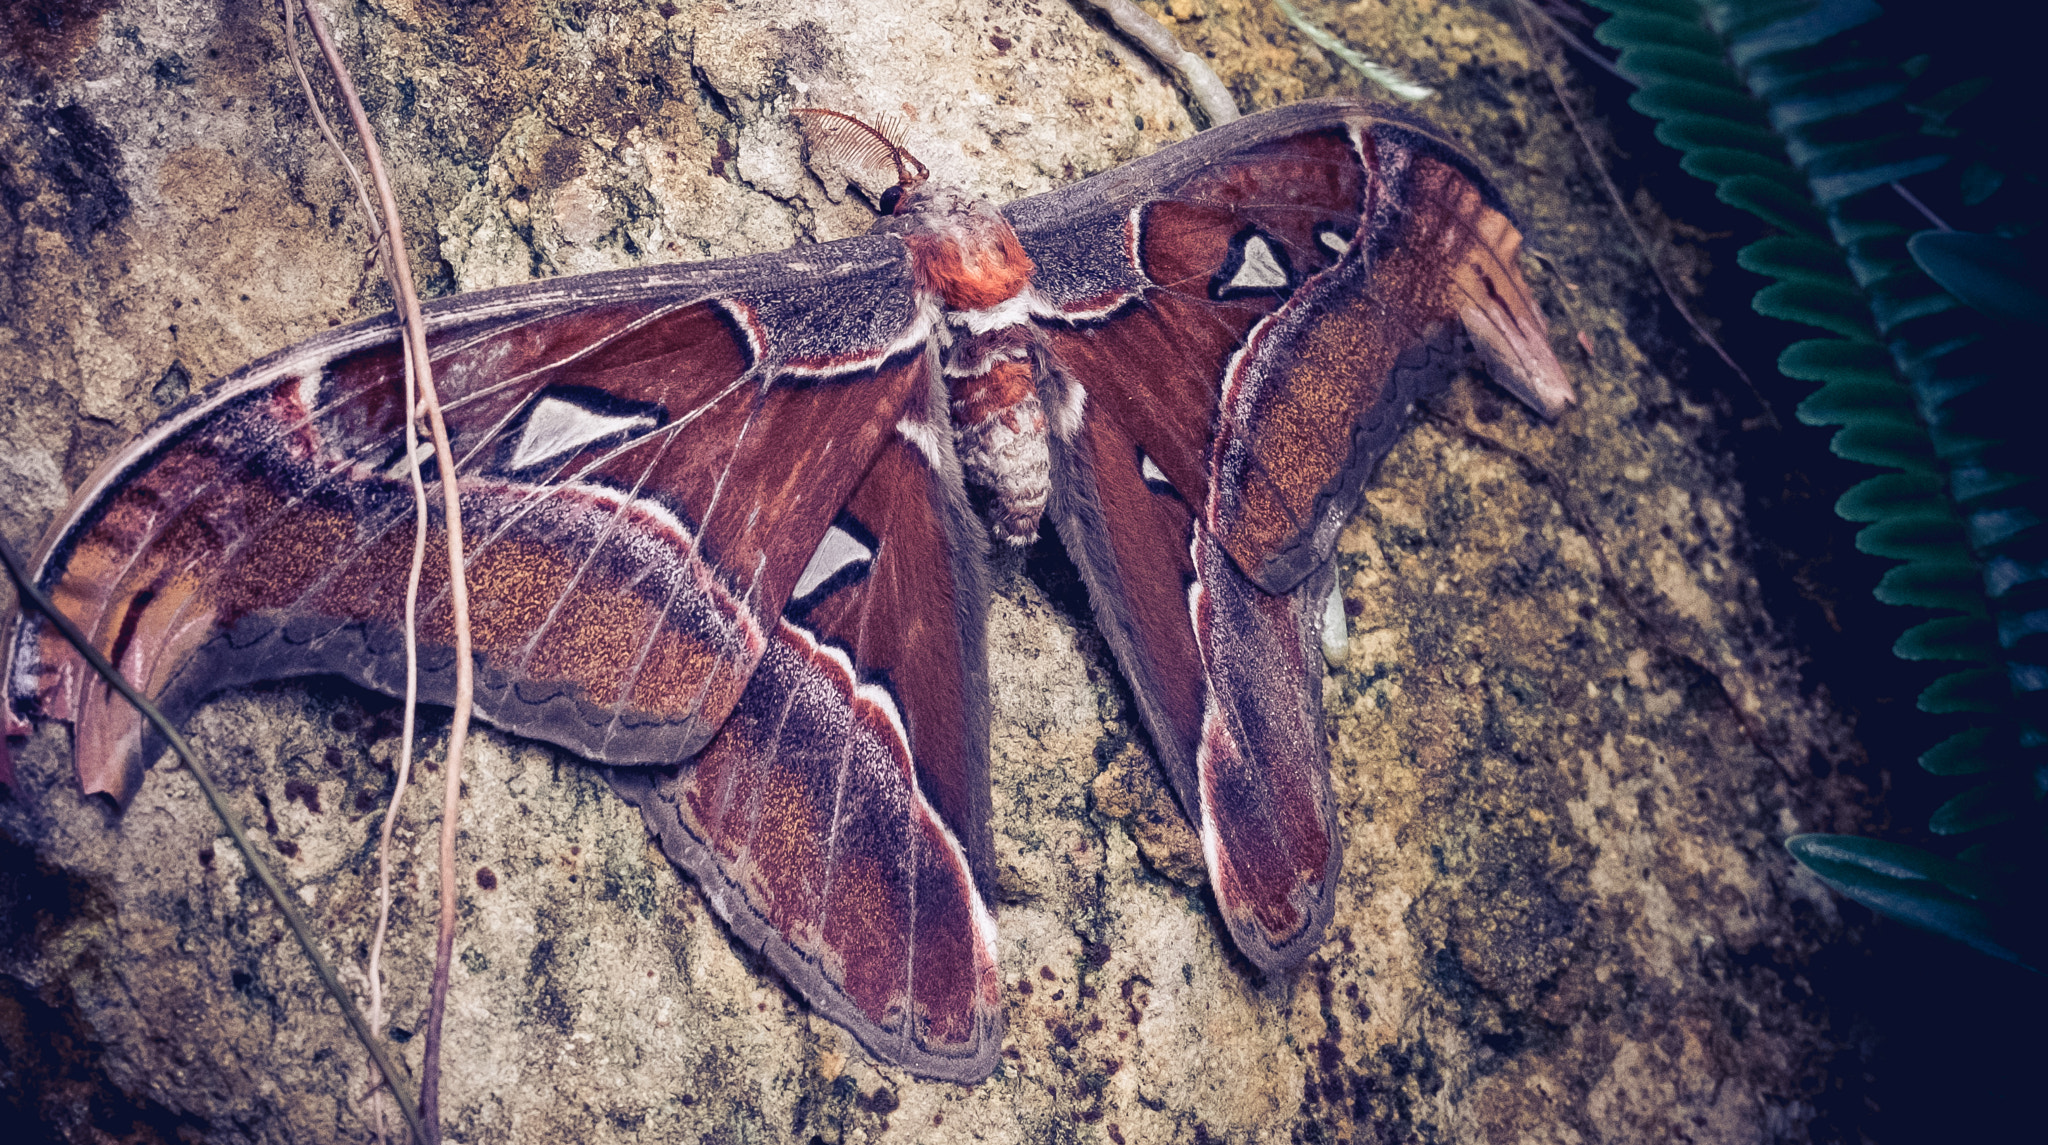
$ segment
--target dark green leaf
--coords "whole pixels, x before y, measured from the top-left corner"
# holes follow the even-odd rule
[[[1851,424],[1874,409],[1913,415],[1909,391],[1894,381],[1887,379],[1881,382],[1849,381],[1833,382],[1813,393],[1796,407],[1796,415],[1803,424],[1818,426]]]
[[[1937,460],[1946,464],[1976,456],[2000,443],[2000,439],[1978,434],[1961,433],[1948,423],[1954,419],[1944,418],[1937,413],[1936,417],[1927,424],[1927,430]]]
[[[1986,668],[1953,673],[1937,679],[1922,692],[1916,703],[1920,710],[1935,714],[1970,712],[1993,713],[2002,710],[2012,697],[2009,681],[2004,669]]]
[[[1836,284],[1811,281],[1775,283],[1759,291],[1752,301],[1753,310],[1764,316],[1803,323],[1848,337],[1867,336],[1870,328],[1869,312],[1861,295],[1847,281]]]
[[[2008,661],[2008,675],[2016,694],[2031,699],[2039,700],[2039,693],[2048,693],[2048,664],[2022,662],[2016,658]],[[2044,787],[2048,787],[2048,767],[2043,767],[2041,774]]]
[[[1966,332],[1953,337],[1938,341],[1903,344],[1895,347],[1902,372],[1909,381],[1917,383],[1933,381],[1955,371],[1952,363],[1944,360],[1959,352],[1967,350],[1983,340],[1982,333]]]
[[[1981,404],[1965,401],[1995,381],[1987,375],[1946,377],[1937,375],[1930,378],[1915,378],[1910,388],[1915,404],[1929,424],[1946,426],[1959,419],[1969,419],[1973,410]],[[1983,420],[1980,412],[1976,419],[1980,425]]]
[[[1844,380],[1868,383],[1893,380],[1891,356],[1879,345],[1870,341],[1853,341],[1834,339],[1817,339],[1796,342],[1786,348],[1777,361],[1778,369],[1788,377],[1808,381],[1828,382]],[[1738,253],[1738,259],[1756,247],[1760,242]],[[1784,239],[1767,241],[1806,242],[1802,240]]]
[[[1927,472],[1934,472],[1935,458],[1924,427],[1877,419],[1848,425],[1830,439],[1830,450],[1842,458],[1872,465]]]
[[[1939,120],[1944,119],[1988,89],[1993,81],[1990,76],[1977,76],[1951,85],[1923,99],[1916,99],[1911,109],[1920,114]]]
[[[1709,148],[1748,150],[1782,161],[1784,151],[1782,143],[1767,127],[1745,125],[1707,116],[1690,115],[1668,119],[1655,128],[1655,137],[1666,145],[1685,152]]]
[[[1928,621],[1907,629],[1893,645],[1894,655],[1907,660],[1995,661],[1999,654],[1995,631],[1989,622],[1977,617],[1957,616]]]
[[[1944,560],[1967,555],[1962,526],[1949,512],[1922,516],[1894,516],[1878,522],[1858,531],[1854,546],[1860,551],[1876,556],[1900,560]]]
[[[2041,518],[2029,507],[2017,505],[2003,507],[1987,508],[1972,512],[1965,518],[1965,532],[1971,546],[1979,553],[1987,553],[2017,536],[2042,524]]]
[[[1869,297],[1884,300],[1887,305],[1895,305],[1898,301],[1930,294],[1943,294],[1936,285],[1906,258],[1897,260],[1885,260],[1882,264],[1866,258],[1850,271]],[[1849,265],[1845,258],[1845,267]]]
[[[1967,559],[1967,554],[1958,552],[1957,559],[1946,561],[1915,561],[1892,568],[1882,576],[1875,590],[1876,598],[1889,605],[1957,610],[1981,615],[1984,607],[1981,575],[1976,565]]]
[[[1764,24],[1750,21],[1728,24],[1725,30],[1730,39],[1730,57],[1739,69],[1771,55],[1813,46],[1841,32],[1874,19],[1882,11],[1870,0],[1823,0],[1797,15]]]
[[[1861,522],[1876,521],[1893,514],[1938,511],[1945,507],[1940,478],[1932,474],[1916,473],[1896,473],[1870,478],[1850,488],[1838,501],[1834,510],[1845,520]]]
[[[1881,83],[1901,84],[1907,77],[1903,70],[1888,60],[1859,54],[1853,51],[1825,50],[1781,56],[1759,62],[1745,70],[1744,76],[1751,91],[1767,102],[1859,91]]]
[[[1753,272],[1783,279],[1820,280],[1848,285],[1852,283],[1841,250],[1831,242],[1809,237],[1772,236],[1747,245],[1737,252],[1738,265]]]
[[[1981,900],[1997,901],[1984,876],[1960,863],[1902,844],[1849,836],[1801,835],[1788,838],[1785,845],[1794,857],[1840,893],[1880,913],[1961,941],[1989,955],[2016,962],[2018,955],[1994,937],[1995,927]]]
[[[1767,122],[1763,107],[1743,91],[1681,80],[1662,80],[1641,88],[1628,99],[1629,105],[1641,114],[1661,119],[1685,115],[1710,116],[1735,123],[1764,127]]]
[[[1719,40],[1695,19],[1689,20],[1663,15],[1634,12],[1618,13],[1595,28],[1593,34],[1595,41],[1607,46],[1625,49],[1636,46],[1662,46],[1680,48],[1704,54],[1720,56],[1724,50]]]
[[[1626,48],[1616,62],[1617,70],[1633,82],[1645,86],[1662,79],[1678,79],[1701,83],[1736,92],[1743,91],[1741,83],[1721,53],[1659,44],[1641,44]]]
[[[1684,20],[1695,25],[1700,25],[1702,20],[1699,0],[1587,0],[1590,6],[1616,15],[1633,14],[1665,15]]]
[[[1979,785],[1952,798],[1937,809],[1930,818],[1929,829],[1936,834],[1946,835],[1962,834],[2013,820],[2026,805],[2008,785],[1993,782]]]
[[[1932,150],[1932,142],[1921,135],[1897,131],[1889,131],[1875,137],[1857,135],[1838,141],[1796,140],[1788,148],[1788,154],[1809,177],[1850,175],[1858,172],[1895,168],[1899,165],[1924,165],[1921,170],[1930,170],[1946,162],[1946,155]],[[1873,187],[1892,180],[1879,179],[1868,185]]]
[[[1907,322],[1956,309],[1960,304],[1946,292],[1934,290],[1914,298],[1873,297],[1871,308],[1880,330],[1888,334]]]
[[[1897,240],[1902,247],[1910,232],[1904,227],[1886,218],[1845,215],[1836,219],[1834,231],[1836,239],[1846,247],[1857,247],[1888,240]]]
[[[1976,774],[1995,768],[1999,762],[1991,747],[1992,728],[1976,727],[1952,735],[1919,757],[1919,765],[1931,774],[1948,775]]]
[[[2048,293],[2044,293],[2039,274],[2027,267],[2016,246],[2002,239],[1969,233],[1925,231],[1912,236],[1907,246],[1915,262],[1946,290],[1977,310],[2000,320],[2048,326]]]
[[[1993,600],[2000,600],[2009,594],[2026,586],[2040,584],[2048,580],[2048,561],[2020,559],[2006,554],[1994,554],[1984,561],[1986,596]]]
[[[1792,136],[1826,122],[1861,113],[1890,101],[1903,92],[1905,84],[1894,81],[1867,85],[1812,95],[1771,99],[1768,121],[1783,135]],[[1792,149],[1795,164],[1805,166],[1804,158]]]
[[[1680,163],[1682,169],[1696,177],[1715,182],[1743,175],[1749,175],[1770,180],[1796,193],[1803,185],[1803,179],[1792,167],[1772,155],[1741,148],[1702,148],[1686,153]],[[1836,252],[1835,263],[1841,264],[1840,254]],[[1845,267],[1839,272],[1846,275]]]
[[[2024,611],[2007,611],[1999,613],[1998,640],[2001,646],[2009,650],[2017,647],[2023,640],[2048,633],[2048,608],[2038,608]],[[2042,689],[2029,683],[2025,685],[2026,690],[2037,691]],[[2026,665],[2030,670],[2039,671],[2038,665]]]
[[[1715,196],[1723,202],[1746,211],[1787,232],[1804,235],[1823,235],[1827,233],[1827,220],[1811,201],[1770,180],[1754,176],[1736,176],[1718,183]]]
[[[1861,168],[1839,174],[1820,174],[1809,171],[1809,180],[1815,196],[1822,204],[1833,204],[1857,194],[1939,168],[1946,162],[1947,156],[1932,155]]]
[[[1881,281],[1910,267],[1911,261],[1904,244],[1908,234],[1905,228],[1883,220],[1872,221],[1856,219],[1838,209],[1830,219],[1830,235],[1844,250],[1851,274],[1864,286]]]
[[[2005,180],[2005,175],[1985,162],[1977,161],[1964,170],[1959,180],[1961,197],[1965,206],[1975,207],[1987,200],[2000,189]]]
[[[1950,469],[1950,485],[1954,499],[1961,505],[2010,492],[2039,479],[2037,474],[2020,473],[1988,466],[1981,460],[1974,459],[1952,465]]]

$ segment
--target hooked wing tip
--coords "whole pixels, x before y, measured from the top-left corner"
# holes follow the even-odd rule
[[[1541,317],[1532,308],[1521,323],[1506,307],[1491,302],[1466,306],[1461,313],[1464,325],[1494,380],[1548,420],[1554,420],[1577,401],[1574,389],[1550,347]]]
[[[1547,323],[1518,266],[1523,239],[1511,220],[1497,211],[1473,204],[1467,232],[1473,239],[1451,271],[1453,305],[1494,380],[1547,419],[1555,419],[1577,401],[1574,390],[1549,345]]]
[[[140,714],[94,673],[83,657],[38,617],[17,623],[13,639],[18,647],[26,642],[35,671],[11,674],[0,681],[0,785],[19,791],[4,742],[8,739],[26,739],[34,733],[34,721],[21,713],[26,710],[46,719],[73,725],[73,758],[84,795],[107,795],[124,808],[139,790],[143,775],[143,721]]]
[[[125,808],[138,792],[143,781],[143,720],[120,696],[112,695],[109,702],[97,703],[88,717],[73,723],[74,757],[82,791],[87,795],[106,795]]]

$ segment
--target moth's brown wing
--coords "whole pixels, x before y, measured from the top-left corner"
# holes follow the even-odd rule
[[[992,1070],[1003,1033],[992,919],[975,877],[992,886],[982,532],[968,506],[900,242],[885,237],[715,266],[578,279],[457,299],[429,310],[432,354],[452,434],[467,542],[482,717],[607,762],[680,765],[613,771],[613,780],[736,930],[815,1005],[883,1058],[929,1076],[978,1081]],[[386,323],[336,333],[252,366],[116,460],[87,490],[45,548],[39,575],[93,639],[176,716],[210,691],[239,681],[332,672],[393,694],[404,684],[400,625],[414,519],[403,442],[400,351]],[[52,634],[21,625],[9,684],[17,705],[74,722],[86,790],[130,796],[141,780],[137,722]],[[446,699],[454,662],[444,566],[430,555],[421,591],[424,694]]]
[[[1460,330],[1477,344],[1500,382],[1549,415],[1571,399],[1514,258],[1520,239],[1472,162],[1413,121],[1357,104],[1321,101],[1250,117],[1073,187],[1005,209],[1035,264],[1048,407],[1057,410],[1054,519],[1090,586],[1095,607],[1185,808],[1200,827],[1217,899],[1241,951],[1265,968],[1291,966],[1319,943],[1341,854],[1330,801],[1316,650],[1336,536],[1417,397],[1442,384],[1464,356]]]
[[[595,276],[462,296],[429,306],[430,347],[453,441],[464,509],[483,718],[612,763],[678,762],[702,746],[736,703],[808,558],[896,425],[927,403],[920,322],[899,243],[877,237],[784,256]],[[389,694],[403,689],[402,609],[415,522],[405,460],[400,346],[388,320],[322,336],[246,368],[106,465],[54,529],[37,563],[40,582],[116,664],[176,715],[223,685],[298,674],[337,673]],[[7,680],[16,711],[72,720],[85,790],[129,798],[141,780],[142,724],[53,634],[29,619],[18,627]],[[444,560],[430,554],[421,591],[423,695],[445,702],[452,692],[453,656]],[[441,541],[438,490],[431,489],[433,554]]]
[[[972,1082],[988,1076],[997,1060],[1003,1027],[993,922],[975,884],[994,886],[988,829],[988,718],[983,645],[986,589],[981,565],[985,530],[968,507],[949,443],[936,425],[912,428],[886,447],[818,547],[737,708],[692,767],[675,772],[614,771],[613,782],[642,812],[669,855],[703,881],[716,908],[827,1016],[849,1029],[875,1054],[925,1076]]]

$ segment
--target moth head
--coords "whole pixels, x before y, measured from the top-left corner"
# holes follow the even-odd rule
[[[893,116],[883,116],[873,125],[845,113],[821,108],[800,108],[793,111],[811,151],[864,188],[893,178],[895,182],[880,194],[878,204],[883,215],[894,215],[904,196],[925,184],[930,172],[902,143],[902,122]]]

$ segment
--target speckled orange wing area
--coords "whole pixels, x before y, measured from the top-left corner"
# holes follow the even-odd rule
[[[1216,434],[1209,448],[1214,485],[1207,515],[1218,538],[1246,575],[1270,592],[1287,592],[1328,559],[1343,523],[1355,509],[1364,483],[1403,425],[1412,400],[1444,382],[1465,356],[1469,336],[1496,366],[1496,377],[1549,415],[1570,398],[1515,260],[1521,239],[1470,173],[1433,150],[1367,134],[1360,147],[1371,178],[1357,241],[1326,271],[1304,281],[1283,307],[1251,333],[1222,380]],[[1531,397],[1527,378],[1551,388]]]
[[[926,1076],[978,1082],[993,1069],[1003,1033],[993,922],[977,886],[992,886],[981,553],[985,531],[971,515],[955,469],[949,478],[919,447],[901,438],[885,451],[820,544],[735,712],[691,767],[677,772],[617,771],[612,782],[642,813],[672,859],[699,877],[717,911],[822,1012],[854,1033],[876,1055]]]
[[[431,346],[461,486],[478,676],[477,712],[497,725],[615,763],[677,762],[703,746],[736,703],[811,549],[905,412],[926,396],[917,348],[888,349],[910,316],[907,268],[877,271],[896,329],[778,333],[781,312],[804,287],[756,275],[767,296],[690,297],[687,273],[667,292],[648,273],[460,298],[430,310]],[[38,574],[57,602],[120,668],[176,718],[219,687],[283,676],[334,673],[393,695],[404,689],[402,618],[416,513],[407,473],[400,352],[389,326],[371,325],[327,336],[254,365],[116,459],[88,486],[46,543]],[[31,619],[18,627],[7,679],[16,712],[71,720],[85,790],[129,798],[141,782],[145,725],[62,642]],[[422,445],[431,508],[419,614],[423,697],[448,701],[454,672],[437,469]]]

